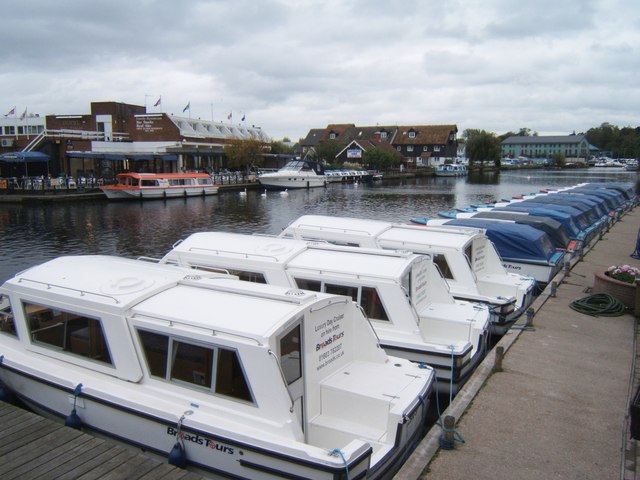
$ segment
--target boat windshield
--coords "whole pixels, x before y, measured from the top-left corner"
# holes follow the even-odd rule
[[[306,162],[302,161],[290,161],[281,169],[284,171],[311,171],[313,170],[310,165]]]

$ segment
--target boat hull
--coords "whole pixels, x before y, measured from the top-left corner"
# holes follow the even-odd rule
[[[327,182],[324,176],[303,176],[299,175],[289,176],[281,176],[266,174],[258,177],[259,184],[268,189],[276,189],[280,190],[289,189],[299,189],[323,187],[326,186]]]
[[[177,442],[177,435],[180,430],[189,469],[227,478],[262,478],[269,479],[296,478],[333,479],[345,474],[344,465],[328,455],[326,463],[305,455],[296,457],[294,452],[286,448],[279,452],[261,445],[246,443],[238,439],[208,431],[184,427],[178,430],[177,420],[184,412],[165,412],[152,407],[152,401],[146,406],[125,402],[121,404],[114,403],[108,395],[97,395],[82,392],[75,402],[76,411],[82,422],[82,428],[167,459]],[[73,389],[57,383],[50,378],[43,378],[4,365],[0,370],[0,380],[22,401],[37,413],[50,418],[63,419],[69,415],[74,407]],[[379,475],[367,476],[372,449],[367,445],[349,465],[349,475],[356,478],[388,478],[384,473],[384,464],[380,464]],[[423,415],[422,410],[415,409],[416,415]],[[401,455],[397,451],[394,456]]]
[[[179,198],[201,196],[216,195],[219,187],[215,186],[171,187],[161,188],[150,187],[130,188],[114,186],[101,187],[102,191],[109,200],[153,199]]]

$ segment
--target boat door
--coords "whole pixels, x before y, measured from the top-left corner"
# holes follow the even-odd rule
[[[304,432],[304,388],[302,358],[302,328],[300,320],[289,330],[279,338],[279,358],[281,367],[287,384],[287,388],[292,399],[294,411],[302,429]]]

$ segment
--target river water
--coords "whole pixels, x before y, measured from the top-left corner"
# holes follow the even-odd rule
[[[546,188],[569,186],[588,181],[613,181],[635,183],[637,174],[616,169],[591,168],[583,170],[550,171],[544,170],[515,171],[456,178],[435,177],[385,181],[372,184],[347,185],[332,184],[325,188],[289,191],[286,197],[271,191],[264,198],[261,191],[249,191],[245,197],[234,191],[224,192],[212,197],[136,202],[85,201],[44,205],[28,205],[0,204],[0,283],[28,267],[62,255],[95,254],[117,255],[133,258],[140,256],[160,257],[166,253],[175,242],[194,232],[216,230],[243,233],[277,234],[291,221],[303,214],[316,214],[370,218],[404,223],[415,217],[437,217],[437,212],[476,203],[505,198]]]

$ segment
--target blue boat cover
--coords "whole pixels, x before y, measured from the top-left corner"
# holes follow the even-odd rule
[[[494,211],[506,211],[525,212],[532,216],[548,217],[560,222],[566,229],[571,238],[575,238],[580,234],[581,230],[576,220],[568,213],[558,210],[554,210],[550,208],[537,207],[533,206],[517,206],[521,204],[515,204],[505,207],[494,208]]]
[[[494,211],[476,213],[472,218],[477,219],[481,219],[501,221],[511,221],[519,224],[528,225],[546,233],[553,243],[556,248],[562,249],[566,249],[570,241],[570,237],[565,226],[557,220],[547,217],[527,215],[514,211]]]
[[[493,242],[502,259],[516,259],[526,261],[532,261],[548,263],[555,254],[556,250],[547,234],[533,227],[527,225],[469,218],[470,219],[456,219],[447,221],[444,225],[461,226],[485,229],[487,237]]]
[[[528,201],[513,204],[514,207],[526,207],[528,208],[533,207],[554,210],[566,213],[572,216],[572,217],[577,223],[581,230],[586,230],[594,224],[590,220],[587,214],[582,211],[581,210],[570,205],[562,205],[551,203],[547,203]]]

